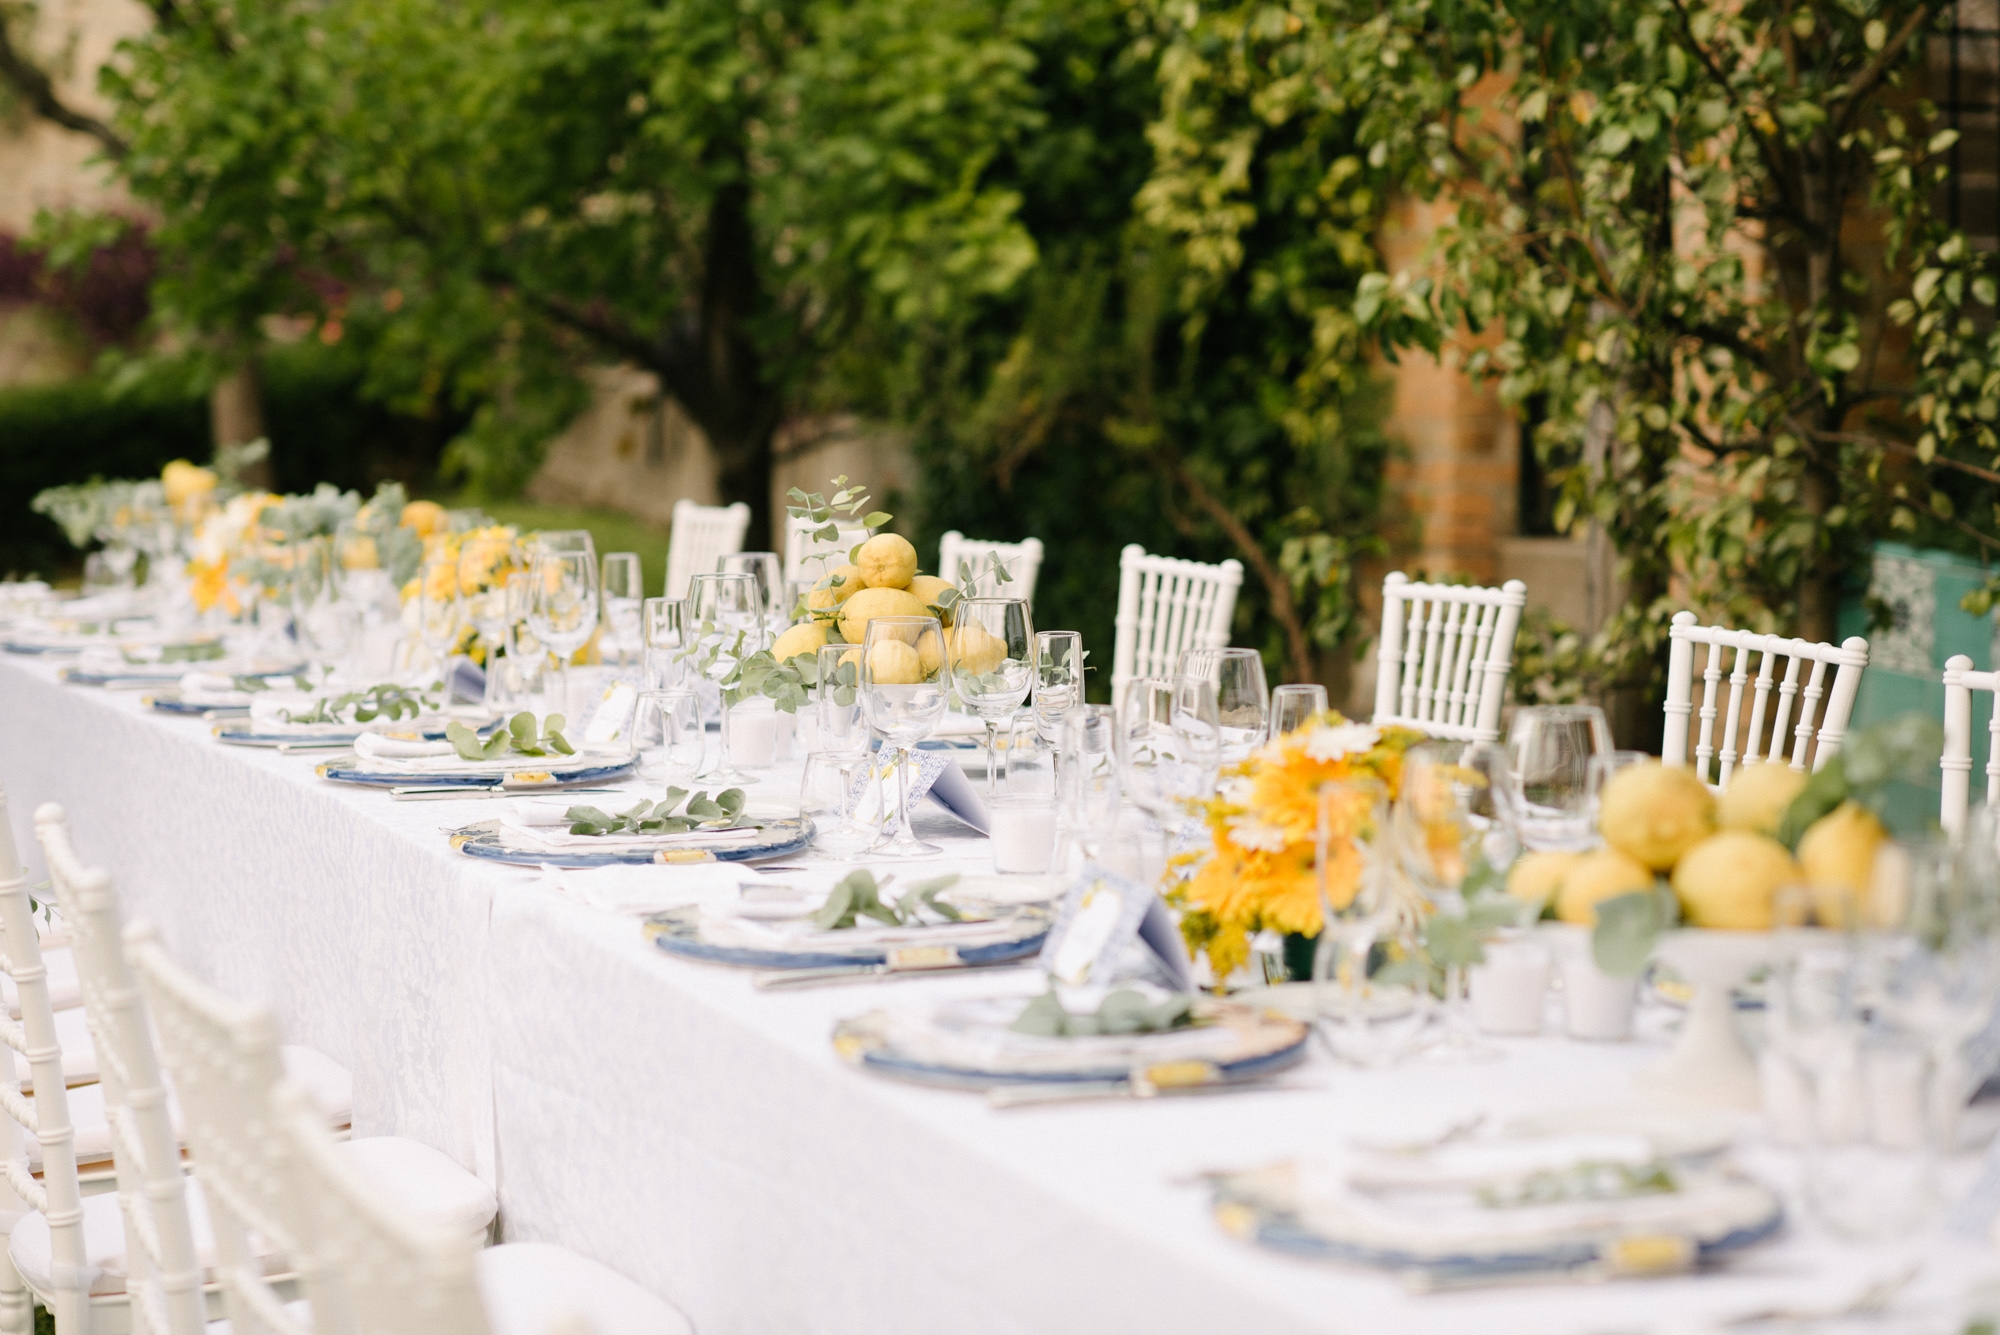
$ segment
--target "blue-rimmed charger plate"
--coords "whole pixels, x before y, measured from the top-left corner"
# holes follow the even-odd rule
[[[549,849],[510,843],[501,822],[487,821],[469,825],[451,833],[452,845],[467,856],[514,865],[585,869],[613,866],[671,865],[715,861],[749,861],[793,855],[809,847],[816,830],[809,817],[795,816],[765,820],[760,824],[761,840],[722,848],[665,847],[654,850],[628,847],[601,851],[585,849]]]
[[[1082,1056],[1073,1066],[1045,1071],[998,1070],[917,1057],[897,1049],[887,1013],[879,1010],[837,1023],[833,1036],[834,1048],[846,1060],[875,1073],[920,1084],[971,1089],[990,1089],[1001,1086],[1054,1085],[1124,1081],[1147,1069],[1204,1067],[1198,1077],[1183,1069],[1179,1073],[1189,1082],[1213,1086],[1257,1082],[1300,1063],[1307,1054],[1308,1026],[1276,1012],[1203,997],[1195,1002],[1195,1013],[1206,1026],[1227,1026],[1234,1041],[1225,1050],[1194,1061],[1174,1055],[1184,1030],[1134,1038],[1142,1047],[1156,1037],[1162,1050],[1157,1061],[1123,1058],[1112,1062]]]
[[[1377,1202],[1369,1209],[1309,1209],[1302,1200],[1300,1165],[1284,1163],[1242,1172],[1211,1174],[1212,1210],[1219,1225],[1234,1236],[1269,1249],[1305,1259],[1389,1270],[1428,1286],[1473,1283],[1535,1274],[1592,1278],[1663,1273],[1715,1262],[1773,1236],[1784,1224],[1783,1202],[1768,1187],[1723,1168],[1683,1166],[1676,1170],[1676,1190],[1604,1203],[1592,1219],[1575,1219],[1570,1228],[1510,1229],[1498,1226],[1534,1211],[1554,1213],[1592,1203],[1558,1199],[1492,1211],[1496,1226],[1447,1238],[1431,1214],[1428,1228],[1401,1230],[1424,1241],[1400,1241],[1383,1224],[1389,1213]],[[1621,1223],[1618,1207],[1632,1211]]]
[[[428,772],[408,770],[386,772],[359,768],[359,756],[339,756],[318,765],[315,772],[324,779],[367,786],[488,789],[500,787],[516,791],[558,790],[566,786],[599,782],[624,776],[631,771],[635,762],[629,757],[614,764],[595,760],[542,764],[525,757],[519,769],[481,773]]]
[[[647,918],[646,930],[656,946],[670,954],[701,961],[764,970],[816,969],[887,964],[893,955],[909,950],[910,943],[863,945],[839,952],[806,950],[784,951],[720,944],[704,940],[700,933],[700,909],[692,906],[667,910]],[[950,950],[951,960],[927,967],[976,966],[1000,964],[1031,958],[1040,952],[1051,921],[1047,910],[1036,906],[1003,909],[1004,916],[1017,930],[1005,940],[969,947],[915,947],[922,950]]]

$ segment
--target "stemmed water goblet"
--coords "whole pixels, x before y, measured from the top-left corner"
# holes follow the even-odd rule
[[[1314,1011],[1326,1025],[1320,1032],[1338,1057],[1363,1066],[1387,1065],[1402,1057],[1426,1020],[1426,990],[1412,988],[1408,1009],[1399,1008],[1394,997],[1370,987],[1370,969],[1374,946],[1386,937],[1406,935],[1397,915],[1399,868],[1396,864],[1387,786],[1372,776],[1358,775],[1321,784],[1318,795],[1314,870],[1323,919],[1313,958]]]
[[[687,684],[691,673],[690,662],[693,643],[688,605],[685,600],[664,598],[644,599],[642,609],[643,665],[648,689],[677,689]]]
[[[1182,652],[1176,675],[1206,678],[1214,687],[1219,718],[1222,764],[1240,762],[1266,740],[1268,727],[1269,686],[1260,652],[1245,648],[1196,648]]]
[[[870,726],[898,751],[896,766],[898,775],[897,832],[870,852],[893,857],[928,857],[942,852],[940,846],[916,839],[911,827],[910,779],[916,743],[928,736],[944,712],[952,683],[942,628],[936,617],[877,617],[869,621],[862,646],[859,677],[864,710]]]
[[[1513,800],[1522,844],[1535,851],[1579,851],[1592,845],[1596,834],[1592,806],[1591,759],[1612,754],[1611,733],[1602,710],[1590,705],[1530,706],[1516,711],[1510,726],[1507,745],[1512,768]]]
[[[639,694],[634,714],[633,733],[638,771],[642,777],[666,787],[688,787],[699,773],[705,754],[705,733],[698,696],[692,689],[645,690]]]
[[[338,565],[329,539],[317,538],[296,546],[291,590],[293,621],[301,648],[320,669],[323,687],[353,650],[361,632],[361,608],[340,596]]]
[[[759,614],[767,628],[775,635],[789,620],[788,611],[780,604],[785,591],[780,557],[774,552],[741,552],[718,557],[717,573],[750,575],[756,583]]]
[[[987,794],[992,797],[1004,783],[1003,762],[997,747],[998,727],[1003,720],[1010,722],[1028,696],[1035,676],[1033,653],[1036,639],[1027,601],[1009,598],[973,598],[960,600],[952,607],[953,621],[948,635],[954,688],[961,702],[985,724],[987,747]]]
[[[1060,786],[1060,760],[1064,721],[1069,712],[1084,701],[1084,659],[1080,633],[1072,631],[1041,631],[1036,634],[1034,654],[1035,677],[1032,689],[1033,711],[1037,736],[1042,746],[1055,755]]]
[[[529,571],[515,571],[507,576],[504,587],[506,614],[505,678],[503,692],[509,708],[515,702],[525,703],[533,711],[536,697],[545,697],[548,650],[536,636],[529,622],[532,582]],[[547,712],[545,700],[540,712]]]
[[[545,547],[537,553],[529,571],[527,621],[538,642],[557,659],[558,673],[554,713],[570,716],[570,659],[594,634],[599,620],[597,563],[590,549],[549,550]]]
[[[448,655],[458,641],[466,609],[460,597],[458,562],[445,556],[425,561],[420,571],[417,605],[417,633],[434,669],[434,680],[446,680]],[[433,678],[420,673],[416,682],[420,684]]]
[[[1315,684],[1287,684],[1278,686],[1272,693],[1268,740],[1275,740],[1310,724],[1315,717],[1327,711],[1329,704],[1326,687]]]
[[[834,824],[817,832],[814,845],[840,861],[857,857],[871,841],[875,832],[858,826],[853,812],[854,772],[867,761],[873,736],[861,697],[859,649],[848,645],[829,645],[817,650],[814,695],[816,730],[802,791],[802,809],[809,805],[817,809],[807,814],[826,813]],[[832,793],[825,790],[829,782],[838,786]]]
[[[606,554],[602,560],[601,589],[604,659],[625,667],[640,662],[644,645],[642,613],[644,598],[641,560],[636,553],[622,552]]]
[[[1393,813],[1394,836],[1401,865],[1441,915],[1462,919],[1467,911],[1462,888],[1487,832],[1474,814],[1475,792],[1484,789],[1485,780],[1458,762],[1463,748],[1433,743],[1412,748],[1404,757],[1400,796]],[[1497,1050],[1479,1040],[1472,1024],[1465,995],[1465,964],[1448,957],[1444,967],[1445,1002],[1440,1033],[1426,1053],[1437,1060],[1458,1061],[1486,1059],[1498,1055]]]
[[[1193,802],[1213,793],[1219,760],[1216,711],[1212,685],[1203,678],[1141,678],[1128,683],[1118,721],[1119,776],[1124,795],[1143,811],[1170,846],[1185,825]]]
[[[757,777],[736,767],[731,754],[732,710],[727,702],[728,684],[743,660],[765,647],[764,615],[755,577],[748,573],[696,575],[690,583],[689,616],[698,648],[697,669],[723,692],[719,753],[716,768],[704,777],[714,782],[741,785],[757,782]]]

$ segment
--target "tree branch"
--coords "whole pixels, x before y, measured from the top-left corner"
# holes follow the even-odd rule
[[[35,114],[59,126],[94,138],[111,159],[121,160],[128,154],[128,144],[103,121],[69,107],[59,98],[49,77],[15,46],[4,15],[0,13],[0,78],[10,85]]]
[[[1936,5],[1927,3],[1919,6],[1846,89],[1843,98],[1846,104],[1838,119],[1843,129],[1850,125],[1865,94],[1881,81],[1890,66],[1918,29],[1935,15]]]

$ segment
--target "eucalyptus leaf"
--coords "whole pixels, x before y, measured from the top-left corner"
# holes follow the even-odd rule
[[[1605,973],[1621,977],[1634,976],[1644,969],[1660,934],[1670,923],[1668,902],[1672,900],[1672,893],[1655,889],[1638,891],[1601,901],[1596,905],[1597,919],[1591,938],[1593,960]]]

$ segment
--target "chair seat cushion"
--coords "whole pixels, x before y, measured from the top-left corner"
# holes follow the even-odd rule
[[[441,1153],[421,1143],[398,1137],[379,1137],[340,1142],[335,1149],[394,1198],[414,1217],[430,1226],[475,1235],[486,1230],[498,1210],[494,1191]],[[95,1294],[123,1294],[127,1272],[123,1225],[117,1193],[83,1197],[85,1257],[96,1272],[90,1291]],[[21,1276],[39,1293],[49,1294],[53,1286],[52,1240],[46,1215],[33,1211],[13,1226],[8,1249]],[[212,1227],[198,1178],[187,1180],[189,1214],[197,1254],[209,1279],[215,1257]],[[275,1250],[262,1254],[266,1273],[282,1273],[289,1265]]]
[[[434,1227],[469,1237],[486,1232],[498,1212],[495,1190],[441,1152],[416,1140],[393,1136],[357,1138],[337,1144],[339,1150],[353,1166],[376,1181],[407,1208],[411,1215]]]
[[[547,1335],[566,1320],[594,1335],[692,1335],[694,1325],[680,1311],[617,1272],[567,1249],[550,1244],[522,1243],[486,1248],[476,1257],[476,1278],[493,1335]]]

